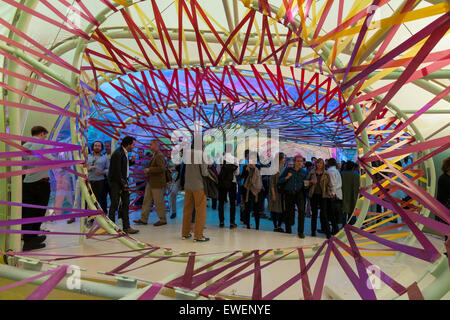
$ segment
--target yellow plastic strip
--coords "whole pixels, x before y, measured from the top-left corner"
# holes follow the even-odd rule
[[[396,22],[400,19],[402,23],[413,21],[426,18],[443,13],[446,13],[448,10],[448,4],[444,2],[430,7],[415,10],[410,12],[402,13],[375,22],[370,25],[373,25],[367,29],[369,30],[378,29],[389,28]],[[336,39],[340,38],[347,35],[355,34],[359,33],[361,26],[358,26],[343,30],[338,32],[321,37],[313,41],[314,44],[318,44],[329,40]]]
[[[398,215],[394,215],[394,216],[384,220],[365,229],[364,230],[364,231],[368,231],[373,229],[384,224],[386,224],[386,223],[391,221],[401,216],[397,214]]]
[[[151,25],[154,30],[157,30],[157,28],[153,23],[149,17],[141,10],[139,6],[135,6],[136,12],[142,23],[148,36],[148,38],[154,47],[157,47],[156,42],[153,37],[153,36],[148,27],[148,25],[146,22],[146,21]]]
[[[125,7],[127,7],[131,5],[132,4],[125,0],[112,0],[116,3],[121,5]]]

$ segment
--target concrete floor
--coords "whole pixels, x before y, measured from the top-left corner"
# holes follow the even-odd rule
[[[208,243],[195,243],[191,240],[181,240],[182,199],[178,203],[178,214],[176,219],[168,219],[169,224],[156,228],[152,224],[158,220],[155,211],[150,212],[149,224],[145,226],[133,226],[141,231],[133,237],[141,241],[165,248],[170,248],[176,252],[189,252],[194,251],[202,255],[202,259],[215,254],[238,250],[271,249],[284,248],[285,252],[297,247],[304,247],[306,253],[311,252],[310,248],[321,244],[325,238],[322,233],[315,237],[310,237],[310,218],[306,218],[305,227],[305,239],[298,238],[296,234],[274,233],[272,222],[268,219],[261,219],[260,231],[247,229],[242,225],[232,231],[228,227],[229,222],[227,213],[229,208],[225,206],[225,228],[219,228],[218,211],[212,210],[209,202],[207,216],[205,236],[212,238]],[[86,255],[129,250],[117,240],[100,241],[93,239],[84,240],[81,244],[78,236],[64,236],[52,235],[46,241],[47,247],[34,253]],[[429,263],[407,256],[398,261],[392,253],[383,252],[388,255],[365,256],[367,259],[403,285],[408,286],[419,278],[430,267]],[[361,299],[333,255],[327,270],[325,282],[326,287],[321,299],[335,299],[333,292],[345,299]],[[275,263],[262,271],[263,295],[268,293],[297,274],[299,270],[298,258]],[[80,258],[59,261],[59,263],[72,264],[86,269],[83,274],[92,277],[111,280],[115,278],[101,274],[113,269],[126,261],[126,258],[114,258]],[[166,282],[177,274],[183,275],[186,263],[172,262],[160,262],[126,274],[150,281]],[[251,296],[253,285],[253,275],[232,285],[223,293],[241,296]],[[78,219],[76,223],[68,225],[65,221],[47,223],[44,227],[52,231],[79,232]],[[300,282],[297,283],[278,296],[277,299],[302,299],[303,295]],[[321,266],[322,257],[319,258],[307,274],[313,289]],[[375,291],[378,299],[390,299],[395,296],[394,292],[381,282],[381,287]],[[440,237],[429,235],[430,240],[443,253],[444,243]],[[421,289],[433,280],[433,276],[428,276],[418,285]],[[153,260],[149,258],[138,261],[134,266],[140,266]],[[354,260],[346,254],[345,258],[356,271]],[[130,214],[130,221],[139,218],[140,211]],[[377,244],[365,247],[376,248],[385,248]],[[236,221],[239,222],[239,209],[238,207]],[[124,254],[130,258],[138,254]],[[395,241],[404,242],[405,237]],[[356,243],[368,242],[362,239]],[[396,232],[404,232],[409,230],[399,230]],[[254,228],[254,219],[251,226]]]

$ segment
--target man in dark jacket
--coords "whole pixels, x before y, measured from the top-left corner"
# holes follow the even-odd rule
[[[303,164],[303,158],[297,155],[294,159],[294,168],[286,168],[280,176],[278,182],[282,184],[286,182],[284,189],[286,204],[286,217],[285,221],[286,229],[286,233],[291,233],[291,227],[295,222],[295,206],[297,206],[298,212],[298,236],[301,238],[305,238],[304,233],[305,207],[304,189],[307,176],[306,170],[302,168]]]
[[[218,186],[219,190],[219,205],[218,207],[220,223],[220,227],[224,227],[224,204],[228,194],[230,202],[230,229],[233,229],[237,227],[235,222],[236,202],[236,194],[237,188],[236,184],[237,180],[236,177],[239,173],[239,169],[238,160],[233,157],[230,152],[227,152],[224,157],[223,162],[219,167],[219,176],[218,178],[219,182]]]
[[[133,137],[128,136],[123,139],[120,147],[115,150],[111,157],[108,175],[108,181],[110,186],[111,198],[111,204],[109,212],[109,217],[111,221],[115,222],[115,216],[121,200],[119,211],[119,218],[121,218],[123,223],[123,231],[130,234],[134,234],[140,231],[139,230],[131,229],[129,221],[129,204],[130,196],[128,182],[130,172],[129,167],[134,164],[134,159],[130,160],[128,158],[128,153],[132,151],[135,145],[136,139]]]

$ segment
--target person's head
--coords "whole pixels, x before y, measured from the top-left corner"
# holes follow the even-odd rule
[[[91,150],[93,153],[97,153],[97,154],[101,153],[104,149],[104,146],[102,142],[100,141],[94,141],[91,145]]]
[[[255,151],[249,151],[248,156],[246,156],[246,160],[250,161],[248,162],[254,164],[255,164],[259,163],[259,156],[257,152]]]
[[[127,136],[122,140],[121,145],[127,152],[131,152],[135,146],[136,140],[135,138],[130,136]]]
[[[244,155],[245,159],[245,160],[249,160],[249,155],[250,151],[248,149],[246,150],[245,151]]]
[[[47,129],[41,126],[35,126],[31,129],[31,133],[32,137],[41,139],[43,140],[47,138],[48,133]]]
[[[285,161],[287,161],[287,166],[291,168],[294,166],[294,163],[292,158],[289,158]]]
[[[303,166],[303,157],[300,155],[298,155],[294,157],[294,169],[298,170],[299,169]]]
[[[313,165],[312,162],[308,161],[306,162],[305,163],[305,167],[306,167],[308,171],[312,169]]]
[[[330,167],[334,167],[332,166],[336,167],[337,164],[336,159],[332,158],[328,159],[328,166]]]
[[[318,158],[320,159],[317,159],[316,164],[316,168],[320,171],[324,170],[325,166],[324,160],[322,158]]]
[[[344,171],[349,171],[353,170],[354,166],[355,165],[353,161],[350,160],[346,162],[343,168]]]
[[[282,152],[280,152],[276,154],[274,159],[272,163],[276,163],[277,160],[279,165],[278,170],[280,170],[284,165],[286,160],[285,158],[285,154]]]
[[[104,149],[106,154],[111,154],[111,142],[109,141],[105,141],[104,145]]]
[[[159,141],[156,139],[152,140],[151,139],[150,146],[150,150],[154,153],[158,151],[159,151]]]
[[[450,157],[447,157],[447,158],[443,160],[441,169],[442,169],[443,172],[449,175],[450,175]]]

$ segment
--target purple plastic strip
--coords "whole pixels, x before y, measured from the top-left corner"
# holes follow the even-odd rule
[[[230,286],[239,281],[245,278],[278,261],[295,251],[288,252],[288,253],[261,266],[252,270],[248,271],[243,274],[233,277],[237,273],[246,268],[247,266],[252,264],[259,260],[272,250],[266,250],[263,254],[255,256],[250,263],[243,266],[232,272],[228,275],[221,279],[220,279],[211,285],[201,290],[200,294],[205,296],[210,295],[214,295],[225,289]]]
[[[82,258],[97,258],[101,257],[116,258],[125,258],[129,259],[134,257],[132,256],[112,256],[116,254],[139,252],[147,248],[142,248],[144,249],[131,250],[116,252],[111,252],[102,254],[88,255],[70,255],[54,254],[50,254],[30,252],[29,251],[25,252],[0,252],[0,254],[14,256],[18,255],[23,256],[28,256],[51,257],[60,257],[55,259],[48,259],[43,261],[55,261],[68,260]]]
[[[347,78],[349,71],[352,66],[363,40],[367,32],[368,28],[368,23],[372,18],[374,16],[375,12],[378,7],[379,3],[382,0],[374,0],[372,4],[369,8],[377,8],[366,15],[365,20],[363,24],[359,34],[356,42],[346,69],[345,74],[341,82],[342,83],[344,83]]]
[[[326,275],[327,268],[329,263],[329,260],[331,252],[331,246],[334,238],[332,238],[328,240],[328,246],[322,262],[322,263],[316,283],[314,289],[312,299],[315,300],[321,300],[322,292]]]
[[[100,210],[76,209],[78,208],[68,208],[52,207],[35,205],[22,203],[9,202],[0,200],[0,205],[15,206],[19,206],[23,207],[32,208],[47,209],[57,211],[67,211],[83,213],[88,212],[100,214],[104,212]]]
[[[428,36],[438,27],[442,25],[447,22],[449,17],[448,14],[445,14],[440,17],[421,30],[389,52],[351,79],[346,83],[341,86],[341,90],[344,91],[349,87],[361,79],[367,76],[374,71],[391,61],[396,57],[417,43],[424,39]]]
[[[59,232],[38,231],[26,230],[14,230],[0,229],[0,234],[32,234],[59,235],[64,235],[69,236],[67,235],[80,236],[109,236],[113,238],[117,238],[126,236],[123,234],[117,234],[117,235],[105,233],[104,234],[88,233],[81,233]]]
[[[374,153],[377,149],[386,144],[394,137],[404,129],[411,123],[417,119],[421,115],[427,111],[443,98],[450,92],[450,87],[446,88],[448,89],[443,90],[440,94],[435,97],[412,116],[408,118],[408,120],[396,127],[394,131],[385,138],[370,149],[363,157],[364,158],[368,157],[368,155]]]
[[[442,24],[437,25],[420,50],[414,57],[400,76],[389,90],[380,103],[378,103],[373,111],[369,114],[367,116],[355,132],[355,135],[359,135],[364,128],[376,117],[386,105],[398,92],[409,78],[425,59],[431,51],[448,30],[450,26],[450,16],[447,14]]]
[[[0,287],[0,292],[6,291],[30,282],[45,276],[55,273],[57,270],[58,269],[53,269],[38,275],[25,279],[15,282],[6,286]]]
[[[405,191],[408,190],[402,185],[405,184],[413,192],[414,192],[416,196],[415,200],[420,200],[423,205],[450,224],[450,210],[437,200],[431,196],[428,192],[424,192],[424,191],[409,179],[401,172],[395,168],[389,163],[383,159],[383,162],[387,165],[390,170],[402,180],[402,184],[398,184],[399,188]],[[389,177],[388,180],[392,181]]]
[[[406,292],[406,288],[402,286],[402,285],[391,278],[382,271],[379,272],[381,272],[380,276],[382,281],[388,285],[391,288],[398,294],[401,295],[405,292]],[[354,257],[354,254],[350,247],[346,244],[337,238],[333,240],[349,254]],[[368,268],[374,264],[371,263],[363,257],[359,257],[363,262],[366,268]]]
[[[74,161],[70,161],[62,164],[52,165],[48,166],[31,168],[32,169],[21,170],[3,173],[0,174],[0,179],[2,178],[6,178],[27,174],[44,171],[47,171],[58,168],[63,168],[79,164],[84,164],[86,160],[76,160]]]
[[[136,300],[153,300],[163,287],[164,285],[160,283],[155,283],[145,292]]]
[[[88,211],[90,212],[83,213],[71,214],[67,214],[59,216],[48,216],[31,218],[19,219],[8,220],[0,221],[0,227],[2,227],[14,225],[18,225],[34,223],[45,222],[50,221],[65,220],[73,218],[77,218],[97,215],[104,214],[103,212],[99,213],[95,211],[91,210]]]
[[[135,257],[132,258],[119,266],[115,268],[111,271],[106,273],[106,275],[112,275],[121,273],[122,270],[144,257],[158,250],[160,248],[156,247],[158,248],[152,248],[148,250],[144,253]]]
[[[284,283],[280,286],[265,296],[264,295],[263,300],[272,300],[297,282],[302,278],[304,274],[306,274],[317,259],[322,251],[329,240],[323,242],[323,243],[319,249],[310,261],[305,269],[299,273],[289,280]]]
[[[194,275],[199,273],[210,268],[219,263],[227,259],[241,251],[235,251],[230,254],[217,260],[198,269],[194,271]],[[183,276],[173,280],[168,284],[165,286],[172,288],[175,286],[179,286],[182,284]],[[195,286],[193,285],[193,289],[194,288],[210,279],[211,278],[204,279],[204,278],[199,281],[198,279],[196,282],[193,281],[193,284],[195,283]]]
[[[25,299],[28,300],[41,300],[45,299],[48,295],[58,284],[66,275],[67,273],[68,266],[61,266],[57,268],[56,268],[54,274],[39,287],[29,296]]]
[[[251,252],[239,258],[222,267],[215,270],[212,270],[196,276],[193,279],[193,283],[192,288],[195,288],[201,284],[205,283],[206,282],[224,271],[239,264],[247,261],[251,259],[250,255],[254,254]],[[181,283],[182,277],[179,278],[174,280],[170,282],[167,286],[172,287],[177,286],[181,286],[182,282]],[[230,256],[236,253],[238,252],[236,252],[230,255]],[[197,273],[200,272],[199,270]]]
[[[362,299],[367,300],[376,300],[376,296],[367,287],[367,283],[359,278],[344,258],[340,252],[333,243],[332,245],[332,250],[337,260],[355,288]]]
[[[369,289],[367,285],[368,281],[368,275],[365,267],[361,259],[361,255],[353,237],[352,236],[348,228],[348,223],[344,228],[348,240],[353,252],[354,252],[354,257],[358,272],[359,276],[359,291],[362,298],[366,300],[376,300],[376,296],[373,290]]]
[[[230,283],[233,279],[236,279],[235,275],[239,274],[240,272],[244,270],[255,262],[258,258],[254,257],[249,260],[234,270],[230,272],[210,285],[206,287],[200,291],[200,295],[205,296],[214,295],[221,291],[223,289],[227,287],[226,284]],[[270,252],[270,250],[266,250],[261,256],[262,257],[268,253]],[[257,250],[255,250],[251,252],[254,255]]]

